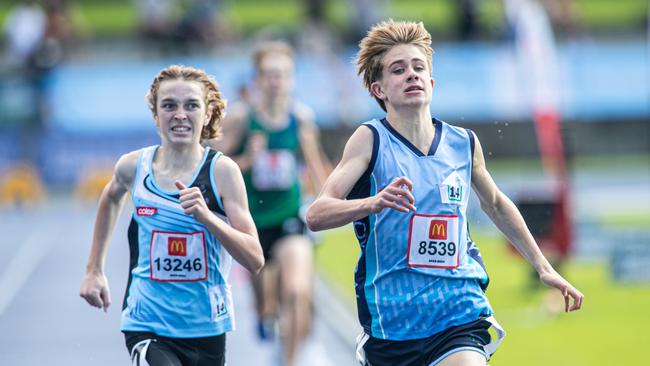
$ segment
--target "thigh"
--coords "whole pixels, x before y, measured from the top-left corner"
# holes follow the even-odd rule
[[[487,365],[487,361],[484,354],[477,350],[463,350],[451,354],[443,359],[438,363],[431,365],[442,366],[483,366]]]
[[[488,355],[485,348],[491,341],[491,337],[488,331],[490,324],[487,320],[481,318],[477,320],[466,324],[452,327],[437,334],[429,338],[424,349],[427,356],[427,365],[436,365],[451,366],[460,365],[481,366],[486,365]]]
[[[310,290],[312,281],[313,263],[313,248],[311,242],[303,235],[289,235],[279,240],[276,246],[274,254],[275,260],[279,267],[282,286],[297,290]]]
[[[131,362],[132,366],[141,366],[145,365],[156,366],[183,366],[179,357],[174,351],[174,347],[165,340],[152,333],[140,332],[124,332],[126,344],[128,350],[130,354]]]

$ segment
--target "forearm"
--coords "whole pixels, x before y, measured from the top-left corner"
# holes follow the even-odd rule
[[[113,230],[123,203],[123,199],[115,200],[110,199],[105,191],[103,192],[99,202],[97,214],[95,223],[91,248],[86,270],[89,273],[104,274],[104,264],[108,249],[111,236]]]
[[[501,193],[499,193],[499,197],[492,206],[483,207],[485,211],[498,228],[534,268],[540,274],[547,273],[553,271],[552,267],[539,248],[534,238],[530,232],[522,216],[517,208],[511,200]]]
[[[372,212],[368,203],[367,199],[363,199],[347,200],[328,197],[320,197],[310,206],[307,212],[307,224],[312,231],[317,231],[339,227],[367,216]]]
[[[209,218],[205,224],[209,231],[215,236],[234,259],[252,273],[258,273],[264,264],[264,259],[261,247],[258,239],[254,236],[238,230],[232,227],[224,221],[213,215]]]

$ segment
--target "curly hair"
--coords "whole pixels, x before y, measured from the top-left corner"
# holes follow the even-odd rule
[[[372,96],[371,85],[376,81],[381,80],[383,64],[382,63],[384,55],[395,46],[403,44],[416,46],[421,49],[427,58],[427,64],[431,73],[432,67],[432,57],[434,52],[431,46],[431,36],[425,28],[422,22],[396,21],[390,19],[374,25],[368,32],[366,36],[359,42],[359,50],[356,57],[356,62],[358,75],[362,76],[364,85],[370,92]],[[385,103],[381,100],[375,97],[382,109],[386,111]]]
[[[158,92],[161,82],[169,80],[175,80],[196,81],[202,85],[205,93],[205,101],[206,108],[211,114],[210,121],[203,128],[201,132],[201,140],[213,139],[220,136],[221,128],[221,122],[225,114],[226,100],[222,98],[217,81],[212,77],[207,74],[204,70],[181,65],[172,65],[161,70],[154,78],[145,98],[149,108],[154,115],[156,114]]]

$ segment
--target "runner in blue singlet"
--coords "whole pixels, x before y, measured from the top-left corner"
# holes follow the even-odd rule
[[[232,257],[253,273],[257,273],[265,263],[254,223],[248,209],[247,197],[241,172],[233,161],[219,152],[202,146],[200,140],[217,137],[225,106],[216,82],[202,70],[180,66],[171,66],[162,70],[154,79],[147,97],[162,143],[125,154],[117,162],[112,180],[106,186],[100,198],[90,255],[79,294],[91,305],[106,310],[112,302],[104,267],[110,236],[127,192],[131,194],[133,212],[128,234],[131,257],[129,279],[123,304],[121,326],[133,365],[177,366],[184,365],[225,365],[225,333],[234,329],[234,312],[228,277]]]
[[[357,356],[362,365],[423,365],[466,366],[485,365],[505,334],[493,317],[493,311],[484,292],[489,280],[478,249],[469,236],[466,214],[471,186],[477,195],[485,212],[537,271],[542,282],[561,291],[564,296],[566,311],[580,309],[584,296],[555,271],[540,251],[516,207],[497,187],[486,169],[481,145],[472,131],[450,125],[432,117],[429,109],[434,82],[431,76],[432,49],[430,35],[421,23],[390,21],[376,24],[361,42],[357,58],[357,66],[367,88],[386,113],[385,118],[368,121],[356,130],[347,143],[341,160],[326,182],[318,198],[307,211],[307,223],[312,230],[322,230],[352,223],[362,251],[355,273],[358,315],[364,331],[358,339]],[[499,337],[493,341],[487,329],[494,326]]]

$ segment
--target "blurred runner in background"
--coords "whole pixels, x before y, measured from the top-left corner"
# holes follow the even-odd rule
[[[312,243],[307,235],[303,216],[300,211],[305,186],[317,192],[327,176],[328,166],[319,142],[319,134],[311,109],[295,100],[292,94],[294,85],[294,61],[292,48],[284,42],[274,41],[259,45],[253,55],[255,71],[254,87],[248,95],[248,101],[243,101],[233,106],[224,122],[224,137],[219,141],[210,141],[239,164],[244,176],[252,215],[258,230],[267,266],[252,280],[259,320],[258,331],[261,339],[269,339],[274,336],[278,319],[283,351],[282,356],[284,365],[294,365],[297,350],[302,340],[309,334],[313,313],[312,295],[313,257]],[[301,186],[301,159],[305,162],[307,182]]]

